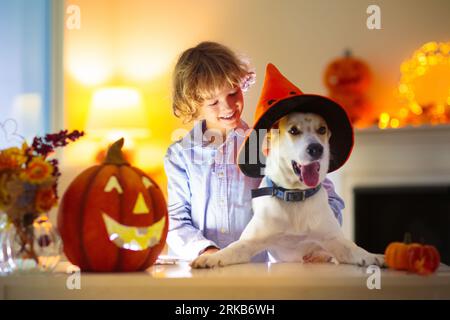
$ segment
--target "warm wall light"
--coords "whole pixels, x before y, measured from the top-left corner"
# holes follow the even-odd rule
[[[68,54],[68,70],[74,78],[84,85],[88,86],[92,86],[100,84],[108,80],[113,75],[113,64],[110,58],[104,58],[108,55],[105,53],[103,57],[100,53],[89,51],[86,48],[86,51],[80,53],[80,49]]]
[[[148,117],[142,101],[142,97],[139,91],[133,88],[121,87],[108,87],[95,91],[91,102],[86,129],[86,133],[99,144],[100,151],[96,154],[96,159],[99,163],[104,159],[106,146],[123,137],[125,139],[124,152],[129,161],[133,162],[136,145],[136,141],[149,138],[151,133],[149,127]]]
[[[123,87],[109,87],[97,90],[93,96],[89,112],[88,121],[86,129],[87,133],[94,137],[111,142],[121,137],[125,137],[126,141],[130,147],[134,139],[148,138],[150,134],[149,124],[147,114],[142,102],[142,96],[136,89]]]

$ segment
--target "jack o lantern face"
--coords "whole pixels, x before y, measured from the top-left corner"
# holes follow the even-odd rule
[[[58,227],[63,243],[64,253],[72,264],[79,266],[82,271],[109,272],[128,272],[145,270],[153,264],[164,247],[167,235],[169,221],[166,201],[161,190],[155,182],[140,169],[129,164],[124,157],[121,149],[124,143],[124,139],[120,139],[111,145],[108,150],[104,162],[86,169],[74,179],[65,192],[61,200],[58,212]]]
[[[329,65],[325,73],[325,82],[330,91],[337,92],[348,92],[361,93],[367,90],[371,80],[370,70],[366,64],[362,61],[352,57],[346,57],[333,62]]]
[[[109,240],[113,242],[117,247],[134,251],[141,251],[154,246],[159,243],[166,223],[166,218],[165,216],[150,226],[146,227],[136,227],[124,225],[120,223],[111,217],[105,212],[102,211],[101,214],[105,225]],[[132,212],[133,215],[146,215],[150,214],[150,210],[144,199],[142,192],[138,192],[136,200]],[[120,195],[122,195],[124,191],[116,176],[112,175],[109,179],[104,189],[104,193],[116,192]],[[146,190],[152,186],[152,182],[146,177],[142,175],[142,182]]]

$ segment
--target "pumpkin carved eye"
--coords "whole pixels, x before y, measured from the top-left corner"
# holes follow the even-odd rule
[[[152,186],[153,186],[153,184],[150,179],[144,176],[142,178],[142,182],[147,190],[149,188]]]
[[[115,176],[111,176],[108,181],[105,187],[104,192],[110,192],[115,189],[119,194],[123,194],[123,190]]]

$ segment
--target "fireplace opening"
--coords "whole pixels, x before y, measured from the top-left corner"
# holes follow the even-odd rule
[[[433,186],[421,187],[398,186],[396,187],[358,187],[354,189],[355,209],[355,242],[370,252],[383,253],[389,243],[395,241],[403,241],[405,232],[411,233],[413,242],[422,242],[436,246],[440,253],[442,262],[450,265],[450,186]]]

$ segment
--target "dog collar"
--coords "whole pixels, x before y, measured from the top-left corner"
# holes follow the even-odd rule
[[[286,201],[290,202],[299,201],[303,201],[317,193],[321,189],[321,184],[314,188],[304,190],[296,189],[286,189],[282,187],[278,186],[270,179],[266,176],[264,179],[266,180],[268,186],[266,187],[251,190],[251,194],[252,198],[263,196],[275,196],[280,199]]]

